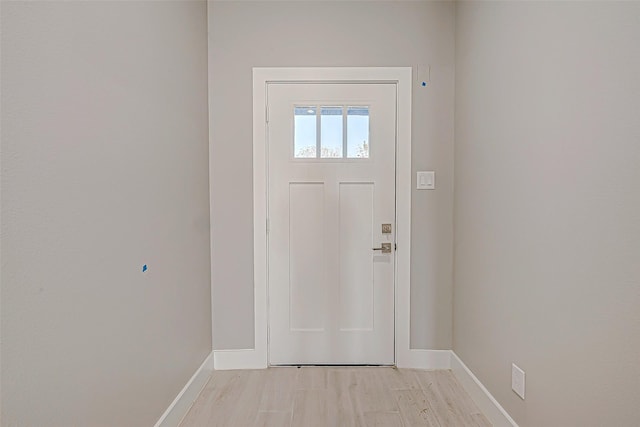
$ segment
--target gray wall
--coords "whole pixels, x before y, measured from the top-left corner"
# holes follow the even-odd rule
[[[521,426],[638,426],[640,414],[640,216],[640,2],[468,2],[457,4],[455,198],[454,350]],[[513,361],[526,371],[526,401],[521,400],[510,390],[510,368]]]
[[[211,350],[209,242],[206,8],[205,2],[126,2],[2,2],[1,43],[2,257],[2,420],[6,426],[149,426],[154,424]],[[141,273],[142,264],[148,264],[149,272]]]
[[[435,170],[437,174],[437,191],[412,191],[412,225],[411,344],[413,348],[446,349],[451,347],[452,214],[453,196],[454,3],[449,2],[216,2],[210,3],[210,89],[211,127],[212,262],[214,345],[216,349],[252,348],[254,340],[253,317],[252,117],[252,66],[400,66],[431,65],[431,85],[425,89],[416,86],[413,96],[413,170]]]

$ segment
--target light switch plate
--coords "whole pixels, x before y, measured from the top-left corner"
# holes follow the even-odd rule
[[[435,189],[435,171],[418,171],[417,174],[417,189],[422,190]]]

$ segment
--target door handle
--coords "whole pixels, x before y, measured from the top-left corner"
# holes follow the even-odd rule
[[[391,243],[382,243],[380,248],[373,248],[373,251],[380,251],[384,254],[387,253],[391,253]]]

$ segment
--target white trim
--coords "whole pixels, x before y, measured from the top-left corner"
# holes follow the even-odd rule
[[[451,352],[451,368],[454,374],[485,416],[487,417],[494,427],[519,427],[516,423],[502,406],[498,402],[474,374],[452,350]]]
[[[411,150],[411,143],[412,68],[397,68],[397,133],[396,178],[396,215],[397,237],[396,262],[395,315],[396,363],[409,358],[412,351],[410,347],[410,309],[411,215],[411,193],[412,187]]]
[[[214,235],[215,228],[213,215],[214,209],[213,177],[214,165],[214,154],[213,143],[214,139],[213,130],[213,96],[211,88],[213,87],[213,79],[212,72],[208,71],[208,96],[207,100],[208,114],[208,150],[209,204],[209,236],[210,242],[209,249],[210,271],[210,298],[211,320],[211,338],[212,346],[215,346],[214,331],[214,303],[213,280],[215,276],[213,259],[214,249],[214,242],[218,243]],[[213,26],[212,17],[212,5],[209,0],[207,3],[207,28],[209,29],[207,38],[208,60],[208,70],[214,70],[213,58],[215,56],[211,54],[211,37],[210,30]]]
[[[268,327],[267,292],[267,240],[266,231],[267,209],[267,183],[266,178],[267,170],[266,166],[267,158],[265,138],[266,138],[266,112],[267,100],[266,96],[267,88],[267,76],[261,76],[262,72],[254,68],[253,73],[253,196],[254,232],[254,350],[261,355],[264,362],[263,368],[267,368],[268,360],[268,353],[267,331]]]
[[[266,368],[268,363],[267,256],[267,237],[266,232],[267,210],[267,164],[266,142],[267,132],[265,122],[267,99],[267,82],[392,82],[397,84],[397,146],[396,169],[396,220],[397,226],[396,241],[398,245],[396,254],[395,315],[395,345],[396,363],[412,360],[410,347],[410,269],[411,227],[411,190],[412,186],[411,163],[411,113],[412,71],[411,67],[339,67],[335,68],[253,68],[253,195],[254,217],[254,272],[255,350],[260,368]],[[231,363],[236,367],[243,363]]]
[[[154,427],[178,427],[180,423],[191,407],[208,381],[213,370],[213,353],[210,353],[201,365],[169,406],[156,423]]]
[[[213,355],[215,370],[253,369],[261,369],[266,368],[267,363],[266,358],[266,354],[262,354],[258,351],[254,349],[242,349],[240,350],[214,350]]]
[[[451,350],[432,350],[412,349],[404,354],[405,358],[397,360],[397,368],[406,368],[430,370],[434,370],[451,369]]]

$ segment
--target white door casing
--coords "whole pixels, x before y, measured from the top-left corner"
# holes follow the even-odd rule
[[[447,355],[436,355],[424,363],[424,354],[416,354],[417,350],[411,350],[409,338],[410,326],[410,275],[411,197],[412,178],[411,169],[411,101],[412,71],[410,67],[356,67],[272,68],[253,68],[253,182],[254,250],[253,264],[254,272],[254,326],[255,340],[253,348],[237,350],[218,350],[214,352],[214,364],[216,369],[259,369],[268,367],[267,235],[266,230],[267,206],[267,139],[266,126],[267,84],[278,82],[339,82],[362,83],[389,82],[397,85],[396,218],[397,227],[395,236],[398,246],[396,251],[395,306],[395,338],[396,366],[401,367],[426,367],[435,368],[445,366]]]
[[[268,88],[268,212],[269,360],[270,364],[369,364],[394,365],[394,275],[395,185],[396,85],[392,83],[315,83],[269,83]],[[383,243],[391,248],[390,254],[372,250]],[[382,233],[382,224],[391,224],[391,233]],[[294,139],[303,140],[305,148],[295,147]]]

